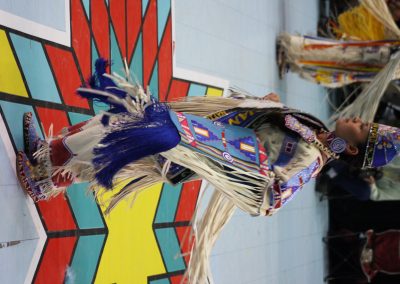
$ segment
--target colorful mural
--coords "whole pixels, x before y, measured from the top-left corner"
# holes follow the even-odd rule
[[[223,89],[216,87],[173,77],[172,57],[173,53],[171,0],[70,0],[71,47],[68,47],[3,26],[0,29],[0,111],[15,151],[23,148],[22,131],[22,117],[24,112],[33,111],[43,136],[48,135],[51,128],[54,134],[63,127],[87,120],[105,107],[77,97],[75,91],[91,74],[95,60],[99,57],[110,58],[112,62],[110,71],[121,72],[125,60],[132,74],[145,86],[149,86],[152,93],[161,100],[170,100],[186,96],[222,95]],[[32,283],[150,283],[154,284],[179,283],[184,272],[189,255],[181,256],[190,246],[185,234],[190,226],[189,222],[196,204],[201,182],[192,182],[174,187],[166,184],[158,184],[138,195],[135,203],[123,202],[107,217],[103,213],[105,204],[98,205],[87,191],[85,184],[74,185],[68,189],[66,196],[59,196],[50,202],[37,202],[36,207],[47,237],[39,262],[33,274]]]

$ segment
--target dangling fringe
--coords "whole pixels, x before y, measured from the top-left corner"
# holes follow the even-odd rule
[[[116,187],[120,184],[124,183],[129,180],[133,180],[117,193],[112,196],[105,211],[105,214],[109,214],[114,207],[120,202],[133,195],[134,196],[143,190],[155,184],[163,182],[169,182],[167,178],[162,173],[162,169],[158,165],[156,156],[149,156],[126,166],[117,173],[114,178]],[[107,191],[102,188],[99,188],[98,184],[94,181],[91,185],[91,189],[95,190],[96,198],[101,201],[102,199],[102,195]],[[134,200],[132,200],[133,205]]]
[[[235,92],[232,97],[223,98],[221,97],[188,97],[181,100],[172,102],[167,102],[173,111],[180,112],[206,117],[212,114],[237,108],[248,109],[281,109],[284,107],[283,104],[271,101],[261,99],[256,97],[250,96],[246,93],[239,93],[239,90],[235,89]],[[238,99],[236,98],[246,98],[246,100]]]
[[[360,0],[361,5],[362,5],[379,21],[384,25],[386,29],[385,34],[386,39],[400,39],[400,31],[393,18],[390,12],[385,0]]]
[[[50,161],[50,150],[48,142],[42,142],[42,144],[38,150],[33,154],[34,159],[39,163],[35,167],[40,171],[39,175],[43,177],[45,176],[47,177],[40,180],[36,182],[37,186],[41,189],[41,199],[48,200],[55,197],[61,193],[65,193],[66,189],[65,187],[56,187],[53,182],[52,177],[57,173],[52,173],[53,169]]]
[[[238,207],[249,214],[256,215],[260,214],[259,210],[263,203],[265,192],[269,185],[273,183],[274,177],[273,173],[269,178],[258,173],[246,172],[237,168],[233,167],[226,169],[208,158],[181,145],[178,145],[174,148],[161,154],[162,156],[175,163],[192,170],[200,177],[211,183],[215,188],[217,190],[223,193],[228,198]]]
[[[360,117],[363,121],[368,122],[373,122],[379,103],[391,81],[400,77],[399,71],[400,59],[400,53],[396,53],[385,67],[375,77],[364,89],[358,96],[354,101],[354,102],[343,109],[340,108],[331,118],[332,122],[333,121],[341,117]]]
[[[212,283],[212,278],[209,259],[212,249],[222,230],[229,221],[235,212],[236,206],[218,190],[215,190],[210,200],[204,213],[201,217],[197,217],[198,211],[196,210],[192,220],[193,225],[191,235],[190,237],[194,236],[194,243],[191,252],[191,256],[184,276],[181,283]]]
[[[338,19],[339,27],[335,29],[335,32],[343,37],[348,38],[355,40],[385,40],[385,29],[383,24],[379,21],[378,21],[374,15],[370,13],[368,9],[364,5],[360,5],[339,15]]]

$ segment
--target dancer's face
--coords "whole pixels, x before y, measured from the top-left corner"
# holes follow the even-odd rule
[[[359,118],[357,117],[355,118],[339,119],[336,121],[335,134],[340,137],[347,141],[350,148],[366,142],[368,137],[370,127],[370,123],[365,123]],[[356,154],[358,154],[358,149]],[[353,150],[349,152],[354,152]]]

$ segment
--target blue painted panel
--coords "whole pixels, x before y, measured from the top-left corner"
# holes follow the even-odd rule
[[[74,125],[84,121],[86,121],[92,118],[92,116],[78,113],[69,112],[68,114],[71,122],[71,125]]]
[[[35,115],[31,106],[27,105],[18,104],[4,101],[0,101],[0,105],[5,116],[5,119],[11,132],[13,140],[18,150],[23,150],[23,114],[26,112],[31,112]],[[43,138],[38,122],[37,118],[35,117],[35,124],[38,131],[39,135]]]
[[[90,0],[82,0],[83,5],[87,16],[89,20],[90,18]]]
[[[142,38],[142,34],[140,34],[137,43],[132,60],[131,64],[130,65],[130,73],[134,80],[136,80],[141,84],[143,84],[143,67],[142,63],[143,61]]]
[[[92,60],[92,70],[95,70],[95,64],[96,60],[100,57],[95,44],[94,40],[92,38],[91,42],[91,46]]]
[[[183,258],[180,256],[181,252],[179,244],[174,228],[163,228],[161,229],[157,229],[155,230],[157,238],[161,248],[163,258],[168,272],[171,272],[185,269],[185,264]]]
[[[190,86],[188,94],[188,96],[205,96],[207,88],[206,86],[193,83]]]
[[[182,185],[173,186],[169,184],[164,184],[159,203],[155,220],[155,223],[161,223],[174,222],[177,208],[179,201],[180,194],[182,189]]]
[[[112,26],[110,26],[110,30],[111,50],[111,72],[115,72],[121,75],[124,69],[124,66],[122,58],[114,30]]]
[[[67,193],[72,208],[75,216],[77,220],[79,228],[83,229],[90,228],[101,228],[105,227],[102,219],[101,214],[95,201],[94,196],[90,193],[88,193],[88,183],[82,183],[80,184],[74,184],[68,188]],[[72,125],[85,121],[91,118],[91,116],[77,113],[70,112],[69,117]]]
[[[150,83],[149,85],[151,94],[157,99],[159,98],[158,78],[158,61],[156,61],[151,78]]]
[[[154,280],[149,282],[149,284],[170,284],[170,282],[168,278],[163,278],[165,279],[160,279]]]
[[[101,217],[101,213],[94,198],[93,194],[88,193],[88,183],[81,183],[79,184],[74,184],[67,189],[67,193],[70,203],[78,224],[79,228],[83,229],[94,228],[103,228],[105,227]]]
[[[39,42],[10,33],[11,39],[15,49],[24,74],[32,97],[36,99],[54,102],[61,103],[57,88],[48,62],[45,55],[43,47]]]
[[[171,6],[171,1],[167,0],[159,0],[157,3],[157,14],[158,18],[157,22],[158,26],[158,43],[160,43],[163,33],[168,17],[170,10]]]
[[[99,260],[100,254],[103,244],[105,240],[105,235],[92,235],[88,236],[80,236],[78,242],[71,265],[68,269],[67,274],[71,276],[65,278],[65,283],[69,284],[78,283],[93,283],[93,279],[97,266]]]
[[[149,0],[142,0],[142,15],[144,15],[146,11]]]

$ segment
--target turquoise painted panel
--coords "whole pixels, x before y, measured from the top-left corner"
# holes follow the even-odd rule
[[[95,114],[99,114],[100,112],[107,111],[110,109],[110,106],[107,104],[100,102],[93,102],[93,109],[95,113]]]
[[[177,207],[179,203],[180,194],[182,189],[182,185],[173,186],[169,184],[164,184],[159,202],[159,205],[157,210],[156,217],[154,223],[163,223],[174,222],[176,213]]]
[[[170,7],[171,4],[169,0],[158,0],[157,3],[157,12],[158,20],[157,18],[158,28],[158,44],[160,43],[165,27],[167,21],[171,6]]]
[[[4,114],[6,122],[11,132],[13,140],[18,150],[23,150],[23,114],[26,112],[32,112],[35,118],[35,123],[37,131],[38,129],[38,134],[43,138],[38,122],[32,107],[28,105],[23,105],[5,101],[0,101],[0,105]]]
[[[87,16],[89,20],[90,18],[90,0],[82,0],[83,5]]]
[[[123,76],[122,72],[124,71],[124,66],[122,58],[114,30],[112,26],[110,26],[110,30],[111,50],[111,72],[115,72]]]
[[[32,97],[41,100],[61,103],[57,88],[48,62],[45,55],[43,47],[39,42],[10,33],[10,36],[16,52],[29,88]]]
[[[143,59],[142,34],[140,34],[137,43],[132,60],[130,66],[130,73],[134,80],[136,80],[141,84],[143,85],[143,64],[142,66]]]
[[[93,283],[93,280],[102,247],[105,240],[105,235],[92,235],[88,236],[80,236],[78,242],[71,265],[68,270],[67,275],[72,275],[66,278],[64,283],[68,284],[81,283]]]
[[[170,282],[168,278],[163,278],[165,279],[160,279],[154,280],[149,282],[149,284],[170,284]]]
[[[158,61],[156,61],[153,71],[149,86],[150,87],[150,91],[153,96],[157,99],[159,98],[158,80]]]
[[[142,0],[142,15],[144,15],[146,11],[147,7],[149,1],[147,0]],[[170,0],[166,0],[168,1]]]
[[[200,85],[192,83],[189,88],[188,96],[205,96],[207,87],[203,85]]]
[[[98,58],[99,58],[99,54],[96,47],[94,40],[92,39],[91,43],[91,47],[92,61],[92,70],[95,70],[95,63]]]
[[[155,230],[159,245],[160,245],[163,258],[168,272],[171,272],[185,269],[185,264],[182,257],[180,256],[181,252],[176,234],[174,228],[162,228]]]
[[[86,183],[82,183],[80,184],[75,184],[68,188],[67,193],[71,206],[73,210],[78,223],[79,228],[83,229],[90,228],[103,228],[104,224],[100,212],[92,194],[87,190],[88,184]],[[72,125],[85,121],[91,118],[92,116],[76,113],[69,112],[69,117]]]
[[[78,113],[69,112],[68,114],[71,122],[71,125],[74,125],[81,122],[88,120],[92,118],[92,116]]]
[[[88,183],[82,183],[78,184],[74,184],[67,189],[67,194],[73,211],[80,229],[101,228],[105,228],[103,221],[101,217],[101,213],[98,207],[94,197],[91,193],[88,193]]]
[[[87,190],[88,184],[86,183],[82,183],[80,184],[74,184],[68,188],[67,193],[73,211],[78,223],[78,227],[82,229],[93,228],[101,228],[105,227],[103,221],[101,217],[101,213],[96,203],[93,195]],[[91,116],[77,113],[70,112],[69,117],[72,125],[85,121],[91,118]]]

